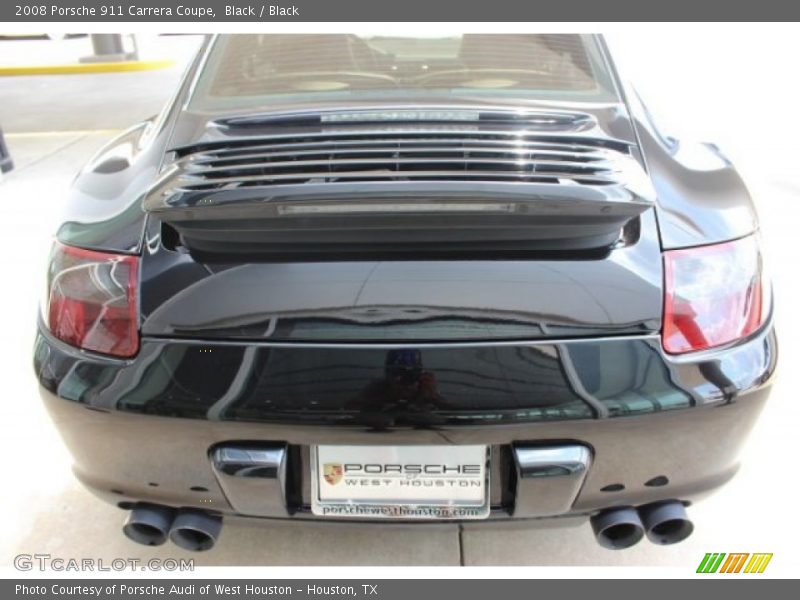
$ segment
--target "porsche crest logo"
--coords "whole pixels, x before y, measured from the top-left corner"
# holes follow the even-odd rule
[[[332,485],[336,485],[341,481],[343,474],[343,466],[339,463],[327,463],[323,465],[323,475],[326,482]]]

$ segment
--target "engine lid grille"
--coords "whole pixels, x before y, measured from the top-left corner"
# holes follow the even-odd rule
[[[384,113],[363,112],[307,115],[237,117],[213,123],[215,127],[225,130],[227,139],[203,142],[174,149],[179,177],[173,183],[175,192],[189,192],[255,188],[308,183],[426,181],[512,182],[535,183],[570,183],[593,186],[619,184],[626,165],[632,160],[629,143],[599,134],[592,116],[580,114],[527,114],[467,111],[456,112],[428,111],[420,113],[431,120],[422,122],[410,111],[397,113],[397,120],[388,119]]]
[[[323,135],[261,138],[250,143],[233,145],[229,142],[188,154],[181,159],[182,175],[176,187],[184,191],[193,191],[306,183],[376,181],[474,180],[561,183],[568,181],[585,185],[606,185],[619,183],[619,151],[586,142],[558,142],[527,136],[480,132],[392,132],[327,134]]]

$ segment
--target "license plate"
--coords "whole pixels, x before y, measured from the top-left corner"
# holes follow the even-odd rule
[[[489,515],[489,449],[484,445],[466,445],[462,446],[319,446],[311,448],[312,513],[330,518],[451,519],[482,519]]]

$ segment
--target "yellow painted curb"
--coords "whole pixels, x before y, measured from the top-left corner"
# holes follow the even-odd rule
[[[104,73],[152,70],[165,68],[173,65],[175,61],[167,60],[157,61],[131,61],[87,63],[55,65],[17,66],[6,67],[0,66],[0,76],[16,76],[31,75]]]

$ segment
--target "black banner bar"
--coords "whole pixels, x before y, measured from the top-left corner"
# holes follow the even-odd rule
[[[778,594],[785,589],[787,598],[793,582],[773,579],[756,581],[751,578],[728,578],[654,581],[650,580],[472,580],[468,579],[394,580],[350,580],[340,579],[318,580],[174,580],[162,579],[148,580],[98,579],[86,580],[66,579],[4,580],[0,588],[0,596],[5,599],[26,600],[145,600],[323,600],[356,598],[360,600],[440,600],[447,598],[462,600],[553,598],[594,598],[613,597],[617,599],[646,597],[650,600],[672,600],[676,597],[691,597],[701,594],[723,595],[728,600],[764,596],[768,589]]]
[[[771,0],[724,2],[719,1],[673,0],[669,2],[638,0],[572,0],[566,3],[540,0],[408,0],[397,1],[375,0],[103,0],[9,0],[0,3],[0,21],[15,23],[70,22],[176,22],[199,23],[238,22],[262,23],[277,22],[390,22],[417,21],[440,22],[542,22],[721,21],[797,21],[800,16],[800,3],[789,0]]]

